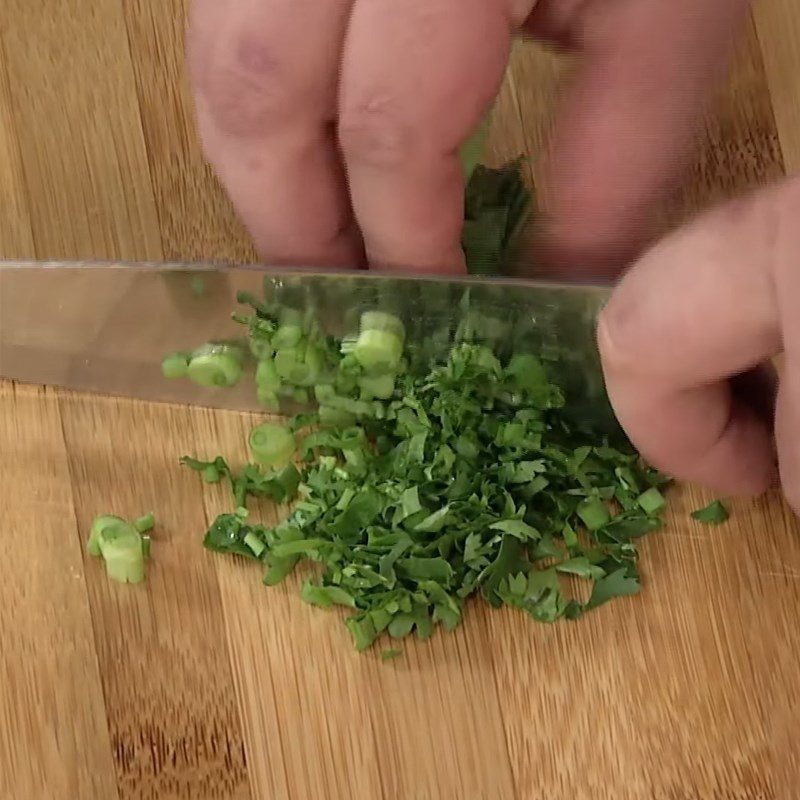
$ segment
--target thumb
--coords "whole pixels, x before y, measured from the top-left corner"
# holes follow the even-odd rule
[[[760,365],[785,349],[786,359],[779,396],[776,428],[782,477],[791,501],[800,509],[800,313],[800,177],[718,208],[661,242],[640,260],[620,283],[600,318],[598,337],[610,399],[624,428],[648,461],[673,475],[730,493],[756,493],[768,487],[775,473],[774,437],[763,418],[733,393],[731,379]]]

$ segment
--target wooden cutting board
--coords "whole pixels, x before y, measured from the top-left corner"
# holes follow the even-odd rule
[[[473,605],[458,632],[403,646],[403,656],[384,665],[375,653],[356,655],[338,616],[302,604],[295,582],[267,591],[257,568],[204,552],[199,542],[208,519],[229,504],[220,487],[206,487],[176,463],[182,453],[243,455],[247,416],[87,397],[37,387],[0,385],[0,609],[0,799],[254,798],[425,800],[654,798],[658,800],[787,800],[797,796],[800,725],[800,529],[777,495],[735,505],[729,525],[712,531],[692,523],[688,512],[711,498],[689,487],[674,492],[668,528],[642,545],[643,594],[604,606],[577,624],[538,625],[521,616]],[[0,257],[253,261],[254,252],[200,156],[192,129],[180,51],[184,8],[155,0],[0,0]],[[796,0],[760,0],[742,44],[730,86],[708,118],[697,161],[672,216],[800,167],[800,8]],[[541,149],[566,64],[532,45],[518,45],[500,103],[491,150],[495,160]],[[152,509],[158,518],[148,582],[140,587],[113,586],[83,548],[87,527],[98,511],[132,516]]]

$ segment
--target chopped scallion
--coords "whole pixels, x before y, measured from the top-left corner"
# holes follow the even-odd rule
[[[149,511],[149,513],[140,517],[134,523],[134,527],[142,534],[152,530],[155,524],[155,518],[153,513]]]
[[[205,387],[219,387],[224,388],[234,386],[240,379],[243,367],[241,350],[234,346],[222,344],[211,344],[200,348],[192,354],[188,364],[187,375],[193,382]]]
[[[295,450],[295,442],[294,437],[289,429],[281,425],[266,423],[256,427],[251,431],[248,441],[249,447],[255,461],[263,467],[280,467],[286,464],[291,458]]]

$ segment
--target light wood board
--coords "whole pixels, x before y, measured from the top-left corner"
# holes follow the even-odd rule
[[[299,601],[297,580],[267,591],[256,567],[206,553],[199,543],[206,522],[229,504],[221,487],[206,487],[176,463],[182,453],[243,455],[248,416],[96,398],[3,383],[0,390],[0,540],[4,556],[0,606],[0,800],[179,798],[443,800],[652,798],[656,800],[791,800],[800,778],[800,529],[777,495],[735,504],[730,524],[713,531],[690,522],[688,512],[711,498],[688,486],[673,492],[669,526],[642,545],[643,594],[609,604],[575,624],[537,625],[518,615],[472,605],[460,630],[423,644],[405,643],[401,658],[383,665],[376,653],[357,655],[337,613],[312,609]],[[0,0],[0,257],[217,260],[252,261],[256,255],[202,158],[194,135],[182,56],[183,4],[140,0]],[[758,1],[728,87],[710,113],[685,191],[665,214],[673,217],[800,167],[800,6],[793,0]],[[490,151],[494,160],[542,150],[566,69],[562,60],[528,43],[517,46],[499,106]],[[148,582],[140,587],[113,586],[83,548],[87,527],[98,511],[134,516],[153,508],[159,516]]]

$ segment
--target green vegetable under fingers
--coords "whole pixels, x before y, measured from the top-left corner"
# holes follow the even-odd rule
[[[710,525],[719,525],[725,523],[729,518],[729,512],[723,503],[719,500],[716,500],[707,506],[691,513],[692,518],[702,523]]]
[[[464,142],[459,151],[460,160],[462,164],[465,183],[468,184],[482,156],[484,147],[486,143],[490,129],[492,115],[490,110],[484,117],[477,128],[465,143]]]
[[[478,164],[466,188],[465,217],[461,240],[469,270],[473,274],[498,275],[505,271],[514,252],[522,230],[530,215],[532,204],[532,197],[522,178],[521,161],[515,161],[500,169],[491,169]]]

